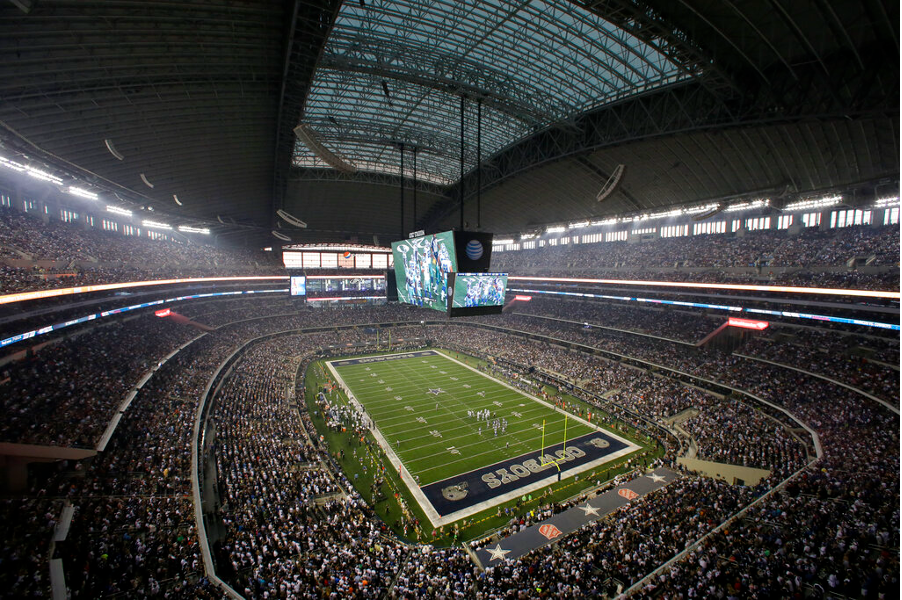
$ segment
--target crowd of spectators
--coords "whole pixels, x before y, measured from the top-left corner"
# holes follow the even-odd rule
[[[4,523],[2,550],[0,550],[0,598],[29,598],[50,596],[49,557],[49,548],[52,536],[60,519],[63,503],[59,500],[34,497],[0,499],[0,522]]]
[[[704,457],[771,468],[779,477],[802,466],[800,446],[781,426],[735,398],[721,401],[657,374],[486,327],[510,328],[622,353],[742,389],[789,410],[818,434],[824,457],[728,527],[707,540],[685,560],[655,576],[645,585],[645,594],[758,597],[795,593],[815,585],[846,595],[874,596],[898,590],[899,504],[899,417],[857,393],[786,369],[671,342],[522,315],[477,318],[450,326],[421,326],[425,311],[399,305],[282,312],[285,305],[235,302],[215,331],[194,341],[159,369],[134,399],[107,448],[76,477],[53,479],[32,495],[71,501],[77,509],[67,541],[57,547],[72,597],[218,597],[219,593],[204,577],[190,495],[191,430],[201,393],[217,367],[241,342],[271,333],[315,327],[408,322],[394,338],[428,336],[441,345],[490,356],[503,365],[562,377],[606,407],[617,406],[662,422],[692,405],[701,411],[688,425]],[[250,349],[224,387],[213,415],[218,433],[223,518],[230,532],[224,547],[242,591],[251,597],[301,597],[313,589],[328,597],[471,597],[494,598],[586,596],[636,582],[764,491],[688,476],[549,547],[477,574],[462,549],[411,548],[394,538],[342,474],[327,466],[324,450],[307,444],[311,423],[285,404],[292,376],[304,354],[315,348],[374,342],[375,332],[361,326],[346,334],[331,331],[279,339]],[[69,378],[50,380],[63,397]],[[100,327],[96,338],[83,337],[85,345],[103,345]],[[41,508],[35,528],[53,520]],[[26,556],[14,541],[6,556]],[[25,581],[18,570],[17,585],[47,585]],[[130,340],[123,359],[141,343]],[[743,431],[726,436],[729,425]],[[61,402],[58,421],[69,408]]]
[[[663,238],[637,243],[622,241],[591,244],[577,244],[547,245],[539,249],[500,252],[495,254],[500,266],[507,264],[529,266],[607,269],[625,267],[636,269],[667,267],[693,267],[720,268],[765,266],[778,267],[807,266],[843,266],[850,258],[875,255],[880,264],[895,265],[899,259],[899,227],[888,226],[879,228],[855,227],[836,229],[826,232],[803,232],[791,236],[787,232],[766,230],[746,232],[742,235],[728,234]]]
[[[759,491],[742,486],[732,486],[712,479],[685,477],[664,488],[626,505],[605,518],[586,526],[557,544],[546,546],[518,560],[489,566],[477,581],[478,591],[475,598],[591,598],[616,596],[617,586],[627,587],[672,557],[689,543],[704,535],[754,498]]]
[[[839,266],[853,258],[865,258],[874,257],[874,266],[899,265],[899,229],[893,226],[880,228],[866,227],[850,227],[829,231],[803,229],[797,236],[786,236],[773,252],[770,266],[808,267],[813,266]]]
[[[0,206],[0,243],[6,256],[22,256],[9,249],[25,253],[33,260],[48,260],[69,262],[84,260],[106,263],[116,263],[176,265],[188,264],[195,268],[245,266],[264,266],[274,264],[273,254],[239,249],[221,249],[206,245],[183,243],[172,240],[157,240],[136,236],[128,236],[95,228],[89,228],[52,219],[44,221],[41,217]]]
[[[254,275],[286,275],[283,267],[264,267],[250,266],[197,268],[172,265],[153,265],[149,264],[135,265],[95,265],[82,263],[67,267],[19,267],[0,264],[0,289],[7,293],[75,287],[102,284],[167,279]]]
[[[320,589],[325,594],[334,593],[343,598],[382,598],[407,547],[390,539],[381,540],[386,526],[374,519],[358,494],[346,482],[347,493],[339,486],[322,457],[309,442],[297,410],[286,403],[301,357],[331,342],[356,343],[355,331],[338,333],[295,336],[259,344],[248,351],[216,397],[214,416],[217,432],[216,454],[223,507],[219,511],[228,532],[221,551],[226,554],[231,568],[220,574],[235,582],[246,597],[314,597]]]
[[[773,470],[781,478],[787,477],[804,464],[804,454],[802,446],[783,424],[771,420],[745,403],[732,399],[725,399],[706,403],[697,415],[681,423],[681,427],[685,429],[698,446],[698,458],[715,462]]]
[[[776,331],[791,334],[794,343],[819,349],[826,352],[843,353],[851,353],[859,352],[867,359],[898,366],[900,360],[900,345],[898,336],[879,336],[868,334],[858,334],[848,331],[796,327],[786,331],[778,327]]]
[[[319,307],[299,305],[283,298],[241,298],[221,305],[217,302],[200,305],[186,304],[179,312],[212,327],[217,327],[229,323],[251,320],[250,327],[266,326],[259,321],[270,318],[276,326],[283,326],[287,329],[300,328],[334,327],[350,323],[368,324],[389,323],[439,318],[438,313],[403,304],[360,305],[356,304],[345,304]]]
[[[625,241],[558,245],[493,253],[493,270],[523,274],[598,277],[616,279],[674,280],[727,283],[760,283],[765,280],[775,284],[838,287],[859,287],[865,289],[899,289],[899,269],[870,272],[844,270],[839,273],[830,269],[846,266],[851,259],[864,259],[868,266],[899,266],[899,227],[882,227],[852,227],[822,231],[803,230],[795,236],[781,230],[747,231],[742,235],[726,234],[663,238],[633,243]]]
[[[48,484],[47,495],[68,498],[76,508],[68,538],[56,551],[63,560],[67,585],[72,598],[94,598],[122,594],[129,597],[213,598],[221,596],[206,579],[200,554],[191,495],[191,432],[199,398],[213,372],[241,339],[223,332],[196,340],[160,367],[132,402],[103,453],[94,458],[81,476],[52,481]]]
[[[661,238],[632,244],[625,241],[584,244],[563,244],[526,250],[494,252],[492,269],[520,274],[559,275],[712,282],[757,283],[873,289],[899,289],[899,269],[869,270],[845,269],[849,259],[864,259],[868,267],[890,267],[899,265],[899,227],[854,226],[826,231],[805,229],[792,236],[785,231],[747,231],[743,233]],[[0,288],[9,292],[164,278],[286,273],[276,254],[235,248],[217,248],[208,245],[134,236],[48,219],[4,207],[0,209]],[[50,267],[45,261],[56,261]]]
[[[813,592],[865,598],[891,597],[899,592],[899,416],[853,392],[777,367],[750,363],[737,358],[725,358],[702,367],[709,376],[731,382],[790,409],[819,434],[824,457],[782,489],[708,541],[679,564],[649,581],[647,593],[671,595],[677,591],[688,595],[722,597],[760,597],[789,596]]]
[[[581,323],[584,327],[589,325],[620,329],[661,337],[696,343],[725,322],[724,316],[709,316],[698,312],[640,307],[602,302],[550,299],[539,296],[533,298],[530,302],[518,304],[512,309],[514,313],[547,317]]]
[[[61,446],[95,447],[113,415],[127,394],[156,363],[180,345],[199,334],[198,330],[179,326],[173,322],[146,315],[138,318],[108,323],[79,335],[47,344],[25,358],[0,367],[0,394],[3,398],[5,417],[0,425],[0,441]]]
[[[899,405],[900,376],[898,370],[883,363],[875,363],[862,356],[839,351],[825,350],[820,347],[789,341],[776,341],[771,338],[759,337],[742,347],[740,353],[807,370],[862,390],[897,406]]]
[[[42,346],[19,360],[9,362],[0,368],[0,391],[7,417],[0,426],[0,441],[90,448],[96,445],[119,406],[141,378],[165,356],[202,332],[147,313],[141,316],[102,324],[72,337],[62,338]],[[409,306],[394,305],[368,308],[346,307],[327,309],[290,307],[290,302],[278,299],[266,300],[223,301],[227,306],[221,309],[217,303],[186,305],[183,312],[203,324],[216,327],[249,319],[244,325],[244,331],[255,331],[264,316],[283,315],[283,319],[270,319],[267,326],[288,330],[339,325],[356,321],[392,322],[413,319],[418,310]]]
[[[629,332],[587,326],[578,322],[551,321],[532,315],[512,313],[500,316],[470,318],[469,321],[483,324],[488,326],[518,330],[567,341],[617,354],[635,357],[656,364],[664,364],[684,371],[701,361],[708,360],[707,351],[696,348],[695,343],[675,343],[666,339],[657,339],[652,337],[636,336]]]
[[[51,219],[45,222],[41,217],[0,206],[0,264],[3,258],[16,260],[0,265],[0,288],[6,293],[96,284],[169,278],[240,275],[284,274],[285,270],[273,253],[253,251],[237,248],[218,248],[208,245],[126,235],[97,228],[88,228]],[[51,267],[45,261],[54,261]],[[23,266],[22,260],[30,262]]]
[[[478,576],[478,570],[468,554],[457,549],[434,548],[430,546],[420,546],[412,548],[396,579],[388,597],[392,599],[416,600],[420,598],[430,598],[461,599],[472,597],[475,581]]]

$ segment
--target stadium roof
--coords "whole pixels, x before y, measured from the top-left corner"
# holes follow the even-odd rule
[[[787,199],[806,194],[845,190],[851,204],[873,195],[878,186],[899,186],[899,5],[885,0],[590,0],[452,1],[324,0],[275,2],[271,0],[97,1],[17,0],[0,4],[0,140],[2,155],[36,162],[130,205],[152,206],[175,222],[210,223],[218,233],[249,232],[254,243],[273,239],[268,231],[281,222],[294,242],[379,237],[383,243],[409,230],[460,225],[508,232],[536,224],[755,195]],[[620,164],[627,166],[618,188],[601,202],[595,198]],[[281,207],[307,223],[310,229],[294,232],[274,215]],[[402,143],[406,189],[401,200]]]
[[[303,121],[358,169],[397,174],[400,168],[400,145],[418,149],[418,178],[446,185],[459,180],[461,104],[464,100],[465,135],[470,134],[465,150],[465,169],[476,166],[475,127],[479,102],[482,106],[482,150],[487,156],[543,127],[611,101],[689,77],[686,72],[651,45],[567,0],[521,1],[486,0],[479,2],[370,0],[364,3],[344,3],[319,63],[306,103]],[[300,141],[296,147],[295,166],[328,166]]]

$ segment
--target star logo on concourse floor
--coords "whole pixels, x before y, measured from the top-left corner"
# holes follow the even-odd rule
[[[647,477],[651,478],[656,483],[664,481],[665,478],[663,476],[655,474],[656,473],[652,473],[647,475]]]
[[[599,516],[599,509],[590,505],[588,501],[585,506],[579,506],[578,508],[584,512],[584,516],[594,515],[595,516]]]
[[[491,555],[490,561],[505,559],[505,555],[511,552],[510,550],[506,550],[502,549],[499,542],[494,549],[486,549]]]

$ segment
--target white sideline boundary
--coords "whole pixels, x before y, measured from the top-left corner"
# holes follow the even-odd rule
[[[536,482],[519,487],[467,508],[445,515],[439,514],[384,437],[372,418],[368,416],[373,425],[370,431],[385,453],[392,467],[397,470],[408,489],[433,526],[437,528],[483,511],[541,489],[554,483],[559,479],[557,473]],[[587,471],[641,449],[641,447],[611,432],[568,412],[569,417],[593,430],[603,433],[626,445],[623,449],[595,460],[574,467],[560,473],[561,480]],[[556,412],[564,412],[559,408],[476,369],[450,356],[445,352],[433,348],[435,354],[470,370]],[[328,360],[325,364],[355,408],[361,405],[332,364],[352,359],[345,359]],[[413,355],[413,351],[378,356],[381,357]]]

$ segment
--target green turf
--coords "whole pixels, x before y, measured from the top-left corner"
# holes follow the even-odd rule
[[[504,509],[515,509],[518,515],[552,502],[560,502],[587,488],[620,475],[628,470],[626,463],[630,456],[622,457],[604,468],[577,479],[572,477],[550,485],[552,492],[551,496],[535,495],[533,500],[523,503],[518,499],[507,502],[466,520],[461,527],[460,537],[455,536],[451,527],[436,537],[431,537],[426,516],[382,453],[376,453],[379,464],[387,467],[381,474],[386,478],[380,489],[384,496],[378,500],[372,496],[371,486],[375,476],[379,475],[378,469],[366,468],[362,465],[371,466],[371,461],[364,458],[368,453],[352,432],[337,431],[328,427],[314,400],[316,394],[326,382],[327,376],[322,362],[313,362],[306,372],[307,406],[313,422],[334,453],[335,459],[361,495],[372,504],[377,514],[403,539],[425,541],[442,546],[483,537],[489,532],[508,524],[510,516],[504,513]],[[605,427],[641,445],[648,453],[646,459],[649,463],[664,453],[661,445],[647,446],[650,440],[605,412],[600,411],[605,420]],[[420,520],[421,527],[405,530],[399,517],[401,513],[401,501],[406,502],[412,516]],[[483,360],[474,357],[448,352],[471,365],[486,364]],[[591,406],[565,395],[565,399],[584,410],[599,411],[597,407]],[[340,392],[333,397],[342,405],[348,403],[345,395]],[[327,360],[341,360],[339,356]],[[395,496],[394,492],[400,492],[400,498]],[[549,387],[549,392],[557,392]]]
[[[425,357],[413,357],[373,363],[333,367],[356,398],[365,408],[386,440],[409,472],[425,485],[542,448],[542,425],[545,421],[545,446],[562,442],[564,438],[565,415],[462,365],[443,355]],[[484,409],[494,412],[495,418],[508,420],[507,432],[496,435],[486,421],[468,417],[467,410],[479,411]],[[594,431],[571,417],[567,420],[566,438],[570,440]],[[429,389],[443,389],[438,395],[429,394]]]

